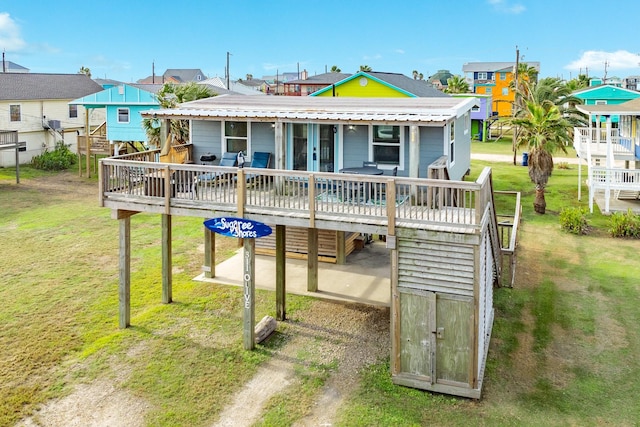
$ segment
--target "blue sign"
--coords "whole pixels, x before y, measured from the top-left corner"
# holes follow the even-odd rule
[[[210,230],[229,237],[244,238],[258,238],[267,236],[272,233],[272,229],[268,225],[255,221],[243,218],[225,217],[220,217],[218,218],[214,218],[204,221],[204,225]]]

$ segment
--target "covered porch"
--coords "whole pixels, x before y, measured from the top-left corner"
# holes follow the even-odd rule
[[[586,183],[589,188],[589,206],[591,213],[595,202],[604,214],[615,212],[625,212],[629,209],[640,214],[640,135],[638,135],[638,125],[640,121],[640,98],[617,105],[578,105],[577,109],[592,118],[589,128],[574,128],[574,147],[580,159],[578,196],[581,197],[582,169],[582,161],[587,165],[588,171]],[[614,128],[612,122],[612,116],[618,116],[618,127]]]

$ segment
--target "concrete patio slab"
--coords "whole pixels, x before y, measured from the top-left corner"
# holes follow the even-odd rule
[[[362,249],[352,252],[347,258],[347,263],[343,265],[320,262],[318,276],[318,292],[307,292],[307,260],[287,259],[286,266],[286,293],[350,302],[361,303],[379,306],[390,306],[390,250],[386,249],[385,241],[373,241]],[[239,249],[235,255],[223,262],[216,265],[216,278],[205,278],[203,273],[194,280],[237,286],[243,286],[242,274],[243,270],[243,250]],[[256,255],[256,288],[275,291],[276,272],[275,267],[275,257],[262,255]]]

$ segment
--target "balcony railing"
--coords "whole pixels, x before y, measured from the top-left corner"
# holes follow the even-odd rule
[[[471,182],[329,173],[247,168],[242,169],[216,166],[185,164],[166,164],[154,162],[155,152],[145,152],[101,160],[100,196],[103,205],[137,207],[140,211],[160,209],[168,213],[178,208],[183,214],[199,215],[203,211],[226,211],[241,214],[276,215],[302,219],[306,222],[323,221],[357,222],[382,226],[395,225],[417,228],[445,226],[468,232],[478,228],[490,199],[490,169],[476,182]]]

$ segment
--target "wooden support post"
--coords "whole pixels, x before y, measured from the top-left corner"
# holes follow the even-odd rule
[[[162,214],[162,303],[172,303],[172,224],[172,219],[171,215]]]
[[[286,318],[286,227],[283,225],[276,225],[276,305],[276,319],[283,322]]]
[[[315,178],[313,174],[309,175],[308,189],[309,211],[309,228],[315,228],[315,196],[316,198],[315,192],[316,186],[315,182]]]
[[[307,259],[308,265],[307,290],[310,292],[318,292],[318,230],[315,228],[308,228],[308,254]]]
[[[89,121],[89,113],[88,109],[85,109],[85,144],[86,152],[85,154],[87,178],[91,178],[90,165],[90,140],[89,136],[90,132]]]
[[[401,366],[400,321],[400,296],[398,290],[398,249],[394,249],[390,251],[391,263],[390,279],[391,291],[391,354],[390,358],[391,366],[391,374],[397,374],[401,371]]]
[[[16,141],[15,150],[15,155],[16,175],[16,183],[19,184],[20,182],[19,174],[20,172],[19,155],[20,143]]]
[[[252,350],[255,346],[255,332],[254,328],[255,320],[255,279],[254,275],[255,271],[255,239],[247,238],[244,241],[244,269],[243,279],[244,285],[244,301],[243,324],[243,341],[245,350]]]
[[[343,231],[336,231],[336,263],[342,265],[346,264],[346,233]]]
[[[119,326],[122,330],[130,325],[130,233],[130,215],[119,220]]]
[[[205,278],[215,278],[215,233],[204,226],[204,261],[203,270]]]
[[[480,303],[481,289],[485,286],[492,286],[492,284],[482,283],[482,275],[480,269],[481,259],[482,259],[480,246],[475,245],[473,249],[475,262],[474,263],[474,273],[473,308],[473,332],[471,335],[471,363],[469,363],[468,371],[467,375],[471,386],[474,389],[478,387],[478,377],[476,368],[478,365],[480,355],[479,352],[479,333],[484,333],[484,331],[480,331]],[[487,252],[491,254],[491,249],[487,247]]]
[[[80,147],[81,145],[81,140],[82,136],[78,136],[77,139],[77,144],[78,164],[78,176],[81,177],[82,175],[82,156]]]

